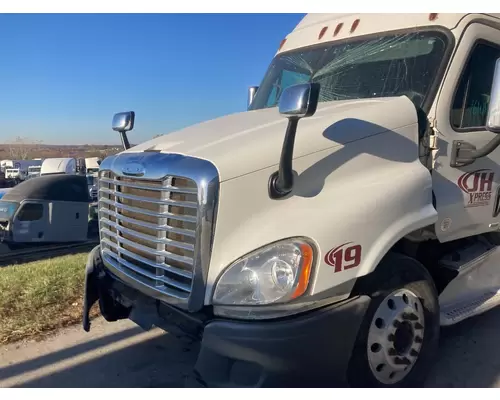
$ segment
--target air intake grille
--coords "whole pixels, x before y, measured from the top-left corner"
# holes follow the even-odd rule
[[[140,284],[170,297],[187,301],[191,293],[194,274],[195,252],[197,234],[198,208],[198,189],[195,181],[181,177],[168,176],[161,180],[153,180],[118,176],[110,171],[101,171],[99,182],[99,213],[101,249],[104,260],[114,268]]]

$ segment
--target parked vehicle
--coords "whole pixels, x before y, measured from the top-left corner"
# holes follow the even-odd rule
[[[63,174],[76,174],[76,158],[48,158],[43,161],[41,168],[40,176],[46,175]]]
[[[90,200],[85,177],[76,175],[57,174],[44,176],[24,181],[4,194],[0,201],[0,240],[9,243],[25,243],[42,242],[51,243],[74,242],[87,240],[89,208]]]
[[[17,183],[16,184],[26,179],[26,176],[24,171],[18,168],[6,168],[5,171],[5,178],[13,180]]]
[[[90,157],[92,158],[87,158],[85,159],[86,173],[92,175],[97,176],[99,170],[99,166],[102,160],[98,157]]]
[[[29,166],[28,169],[27,178],[25,179],[28,179],[40,176],[41,170],[41,165],[37,166]]]
[[[310,14],[285,38],[258,88],[251,88],[249,110],[204,122],[129,148],[126,132],[133,128],[135,113],[117,113],[112,127],[119,131],[126,150],[101,162],[99,202],[100,244],[88,257],[83,328],[89,329],[88,310],[97,299],[107,321],[129,318],[147,330],[154,325],[198,339],[202,342],[193,377],[200,386],[282,386],[286,385],[421,386],[437,354],[440,326],[451,325],[500,305],[500,232],[500,14],[430,14]]]
[[[43,163],[39,160],[3,160],[0,162],[0,166],[7,179],[11,179],[16,181],[16,183],[27,179],[30,167],[39,166]]]
[[[97,201],[98,193],[98,180],[95,176],[91,174],[87,174],[86,176],[89,193],[89,195],[91,199],[91,201]]]

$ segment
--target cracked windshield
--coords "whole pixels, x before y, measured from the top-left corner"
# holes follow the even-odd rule
[[[320,82],[320,102],[355,99],[407,95],[418,108],[422,105],[439,68],[447,43],[446,35],[438,32],[421,32],[379,37],[331,45],[324,45],[304,50],[287,52],[275,58],[269,68],[252,104],[252,110],[277,106],[282,91],[292,85],[308,82]]]

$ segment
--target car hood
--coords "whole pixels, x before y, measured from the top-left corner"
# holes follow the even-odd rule
[[[287,124],[287,119],[280,115],[278,109],[274,108],[243,112],[229,115],[197,124],[156,138],[133,147],[123,153],[131,153],[149,150],[193,156],[211,161],[218,170],[221,181],[231,179],[251,172],[278,164]],[[314,116],[302,119],[299,123],[295,142],[294,159],[314,152],[345,145],[370,136],[412,124],[417,123],[417,113],[414,105],[406,96],[399,97],[340,101],[320,103]],[[338,129],[331,129],[335,124]],[[329,131],[334,134],[325,134]]]

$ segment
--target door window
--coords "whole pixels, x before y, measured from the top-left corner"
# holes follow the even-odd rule
[[[478,43],[474,48],[470,56],[469,60],[460,80],[453,103],[451,118],[451,123],[453,128],[458,131],[463,130],[480,130],[485,128],[486,121],[496,60],[500,57],[500,49],[492,44],[482,43]]]
[[[17,217],[18,221],[33,221],[40,220],[43,216],[43,205],[38,203],[28,203],[23,205]]]

